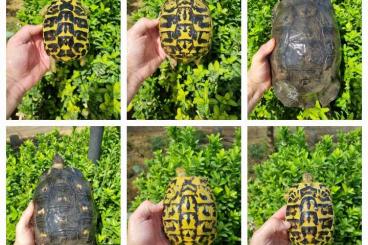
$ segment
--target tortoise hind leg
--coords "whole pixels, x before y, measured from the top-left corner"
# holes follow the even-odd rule
[[[83,57],[79,60],[79,62],[82,67],[86,65],[86,59],[87,58]]]
[[[57,71],[56,66],[56,60],[50,57],[50,69],[49,69],[52,73],[56,73],[56,69]]]
[[[198,58],[200,59],[197,59],[193,62],[195,63],[197,67],[201,64],[201,59],[203,58]]]
[[[318,94],[319,100],[322,106],[325,107],[329,105],[333,100],[335,100],[339,93],[340,87],[340,80],[337,78],[333,78],[328,86]]]
[[[175,68],[177,65],[177,61],[174,59],[169,57],[169,61],[172,68],[172,69],[176,69]]]
[[[43,18],[46,14],[47,12],[47,8],[48,9],[50,5],[48,4],[46,5],[41,9],[40,14]]]

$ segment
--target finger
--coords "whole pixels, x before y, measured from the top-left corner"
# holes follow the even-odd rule
[[[143,221],[148,219],[151,218],[152,214],[153,214],[156,212],[155,207],[155,205],[151,202],[147,200],[140,204],[140,205],[136,210],[134,213],[135,219],[137,219],[139,221]]]
[[[16,41],[22,43],[26,43],[33,39],[31,38],[38,35],[41,35],[42,31],[42,25],[28,25],[23,27],[15,34],[14,39]]]
[[[265,236],[267,237],[274,234],[281,232],[287,231],[291,226],[289,222],[283,221],[274,217],[272,217],[263,225],[262,229]]]
[[[284,227],[284,229],[288,230],[291,226],[291,224],[289,222],[285,221],[287,206],[285,205],[282,207],[277,211],[276,211],[272,217],[273,217],[282,221],[283,221]]]
[[[151,215],[152,216],[158,217],[161,221],[161,217],[164,209],[164,206],[162,200],[161,202],[157,204],[153,204],[153,202],[151,206],[149,206],[149,207]]]
[[[281,220],[284,220],[286,216],[286,205],[284,205],[284,206],[274,213],[272,217],[274,217]]]
[[[162,212],[164,208],[163,201],[161,201],[157,204],[153,206],[156,206],[154,207],[156,214],[155,219],[155,223],[156,225],[159,229],[159,235],[162,240],[162,241],[166,241],[166,236],[164,232],[162,218]],[[166,244],[168,243],[163,243]]]
[[[29,26],[31,27],[29,30],[29,34],[30,32],[31,36],[33,36],[37,35],[42,34],[43,29],[43,25],[41,24],[37,25],[33,25]]]
[[[50,57],[47,53],[45,49],[45,45],[44,45],[42,37],[40,39],[35,42],[40,55],[40,62],[45,69],[48,70],[49,70],[51,65],[51,61]]]
[[[159,21],[158,19],[152,20],[146,18],[142,18],[133,26],[135,34],[139,36],[144,34],[149,30],[153,28],[157,28],[158,24],[159,26]]]
[[[154,205],[153,210],[156,212],[162,212],[164,208],[163,200],[162,202],[161,200],[158,204]]]
[[[160,55],[160,61],[163,61],[166,57],[167,55],[161,45],[161,41],[159,37],[157,41],[157,42],[159,57]]]
[[[33,201],[31,201],[26,209],[23,213],[18,223],[17,228],[18,229],[22,229],[26,227],[30,224],[31,219],[33,215],[34,207]]]
[[[272,39],[267,42],[268,43],[263,44],[254,56],[253,58],[253,62],[262,62],[270,55],[273,50],[275,46],[275,40],[273,37]]]
[[[163,214],[164,208],[164,206],[163,201],[160,201],[157,205],[156,203],[156,207],[158,211],[157,212],[160,222],[160,226],[163,227],[163,223],[161,222]]]

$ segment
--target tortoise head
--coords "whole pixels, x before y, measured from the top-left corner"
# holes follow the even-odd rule
[[[54,156],[52,168],[61,169],[64,167],[64,161],[62,157],[58,154],[57,154]]]
[[[177,177],[185,177],[186,176],[186,172],[184,168],[183,167],[179,167],[177,168],[176,169],[176,173]]]
[[[307,183],[311,183],[313,180],[313,178],[311,174],[309,173],[304,173],[303,176],[303,182]]]

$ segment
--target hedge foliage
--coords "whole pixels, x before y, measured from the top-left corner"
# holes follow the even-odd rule
[[[211,134],[207,136],[208,144],[199,144],[199,137],[196,130],[191,127],[169,127],[167,130],[168,147],[154,152],[154,157],[146,161],[148,169],[147,172],[136,179],[135,184],[139,191],[139,194],[131,204],[129,208],[132,212],[141,202],[148,199],[157,202],[163,199],[167,187],[170,180],[175,177],[176,168],[181,167],[185,168],[187,176],[202,176],[208,178],[209,184],[213,191],[216,199],[218,222],[216,244],[240,244],[241,228],[241,183],[240,176],[241,156],[240,129],[237,129],[235,135],[235,142],[227,149],[224,148],[222,140],[219,134]]]
[[[338,120],[349,119],[361,119],[362,115],[362,36],[361,32],[362,26],[362,21],[361,0],[330,0],[332,1],[341,36],[342,52],[341,77],[341,87],[340,92],[336,100],[331,103],[329,108],[321,108],[318,104],[313,108],[306,109],[288,108],[283,106],[281,102],[277,99],[272,90],[266,92],[263,98],[250,115],[250,119],[301,119],[334,119]],[[253,0],[248,0],[248,68],[251,63],[251,59],[260,46],[271,38],[271,26],[272,10],[278,0],[267,0],[263,1]]]
[[[68,63],[57,63],[57,73],[49,73],[24,97],[22,102],[18,109],[21,116],[26,119],[120,119],[120,0],[82,0],[83,5],[88,9],[90,34],[89,39],[90,47],[86,56],[86,64],[82,67],[79,61],[75,61]],[[24,25],[29,24],[38,24],[42,23],[43,19],[41,15],[42,9],[51,2],[48,0],[24,0],[22,9],[17,13],[17,17],[21,20]]]
[[[240,119],[241,55],[240,56],[241,38],[241,1],[237,0],[233,1],[229,0],[207,0],[213,21],[213,31],[212,46],[209,54],[201,60],[201,64],[197,67],[194,63],[186,65],[179,65],[174,69],[171,68],[169,62],[165,61],[160,67],[155,74],[146,80],[128,108],[131,114],[132,118],[139,119]],[[131,14],[131,20],[136,21],[142,17],[153,18],[158,18],[161,6],[165,0],[141,0],[141,6]]]
[[[333,201],[335,220],[334,244],[362,244],[361,236],[362,232],[362,157],[361,129],[359,129],[346,133],[340,133],[335,140],[333,136],[329,135],[325,135],[312,149],[307,146],[303,129],[299,128],[295,133],[291,133],[287,128],[282,128],[278,134],[277,147],[276,152],[269,156],[268,160],[251,167],[255,174],[248,179],[248,233],[250,238],[254,231],[258,228],[276,211],[285,204],[284,195],[292,184],[298,183],[301,181],[303,173],[307,172],[311,173],[316,181],[326,184],[330,189]]]
[[[34,191],[39,181],[40,176],[51,166],[54,155],[58,153],[64,158],[67,165],[79,169],[91,184],[93,192],[94,202],[97,212],[97,230],[96,239],[99,244],[120,244],[120,132],[118,128],[105,128],[101,152],[101,158],[95,166],[87,157],[89,137],[89,130],[75,131],[69,136],[62,135],[56,130],[50,133],[37,135],[33,139],[27,140],[17,149],[12,148],[11,145],[7,145],[7,201],[6,214],[7,244],[13,244],[15,237],[15,227],[22,213],[32,199]]]

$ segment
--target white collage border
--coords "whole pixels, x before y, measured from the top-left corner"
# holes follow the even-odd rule
[[[367,164],[368,130],[367,106],[368,86],[366,83],[368,74],[368,48],[367,44],[368,38],[367,34],[368,22],[368,4],[367,0],[362,0],[362,17],[363,69],[362,91],[363,99],[363,113],[362,111],[363,120],[351,121],[352,120],[342,121],[299,121],[295,120],[283,121],[278,120],[274,121],[247,120],[247,89],[246,82],[247,60],[247,0],[242,0],[242,46],[241,50],[242,58],[242,76],[241,80],[242,86],[242,121],[226,121],[222,120],[216,121],[211,120],[207,121],[177,121],[173,120],[161,121],[127,121],[126,108],[126,74],[127,8],[127,4],[126,0],[121,0],[121,92],[122,96],[121,103],[121,120],[92,121],[78,120],[55,121],[51,120],[39,121],[28,120],[22,121],[6,121],[6,63],[5,59],[6,53],[6,0],[1,0],[0,5],[0,75],[0,98],[3,98],[3,103],[0,103],[0,219],[0,244],[6,243],[6,140],[6,126],[71,126],[121,126],[121,240],[121,244],[127,244],[127,181],[126,177],[127,151],[127,126],[237,126],[242,127],[242,165],[241,169],[242,185],[242,244],[247,244],[248,237],[247,236],[247,126],[305,126],[361,126],[363,130],[362,143],[362,163],[363,161],[362,178],[363,192],[362,221],[363,225],[362,234],[362,244],[368,244],[368,233],[367,226],[364,222],[368,222],[368,182],[367,178],[368,168]]]

